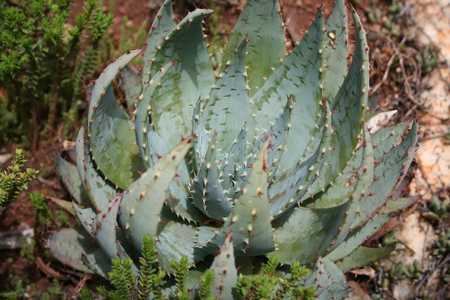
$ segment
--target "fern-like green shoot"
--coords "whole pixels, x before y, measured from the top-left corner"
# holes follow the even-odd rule
[[[37,171],[29,168],[24,168],[25,162],[26,162],[24,153],[22,149],[17,149],[16,152],[15,157],[10,166],[4,170],[0,172],[0,207],[4,207],[8,203],[16,199],[19,193],[27,189],[29,182],[34,179],[37,175]]]
[[[176,292],[176,294],[179,300],[188,300],[189,296],[188,291],[186,287],[186,278],[190,267],[188,259],[186,257],[182,257],[180,261],[178,263],[174,262],[171,264],[173,269],[175,270]]]
[[[112,295],[113,299],[133,299],[135,293],[136,279],[132,269],[132,263],[131,259],[114,259],[112,263],[112,271],[108,274],[111,282],[115,289]]]
[[[277,270],[280,264],[276,258],[270,257],[266,264],[263,265],[260,273],[253,275],[240,275],[237,285],[237,292],[239,296],[246,300],[267,299],[295,299],[310,300],[314,299],[315,292],[314,288],[303,286],[302,280],[309,274],[309,270],[298,262],[294,262],[289,271],[290,272],[281,272]]]
[[[202,275],[201,279],[199,293],[200,299],[209,300],[214,300],[214,296],[212,292],[212,287],[214,280],[214,274],[212,270],[208,270]]]
[[[143,244],[141,253],[141,257],[139,259],[140,267],[139,267],[138,292],[138,299],[142,300],[147,299],[152,292],[154,298],[158,299],[162,299],[162,284],[164,283],[164,279],[165,273],[159,269],[158,259],[158,255],[155,247],[155,243],[153,239],[149,236],[145,236],[143,240]]]

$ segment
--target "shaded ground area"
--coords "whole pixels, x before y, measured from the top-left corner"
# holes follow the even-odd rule
[[[449,224],[450,188],[449,90],[450,78],[448,67],[450,60],[449,34],[448,21],[445,28],[445,19],[450,19],[449,5],[442,0],[414,0],[406,2],[375,0],[352,1],[360,14],[366,29],[371,52],[371,84],[370,99],[373,110],[379,112],[396,110],[394,117],[388,118],[385,123],[418,119],[421,137],[415,164],[408,174],[399,195],[417,198],[417,203],[413,208],[394,219],[367,243],[390,243],[395,236],[400,242],[392,256],[379,264],[352,271],[348,274],[355,299],[448,299],[450,292],[446,286],[450,280],[450,241]],[[49,209],[37,209],[27,193],[23,193],[18,201],[10,205],[0,221],[0,232],[34,228],[34,241],[20,250],[2,251],[0,263],[0,291],[15,290],[28,294],[25,298],[39,299],[43,290],[48,292],[50,299],[78,297],[85,286],[94,287],[94,281],[84,275],[65,268],[50,257],[45,248],[45,240],[49,233],[56,228],[72,222],[70,216],[58,209],[54,202],[68,197],[55,174],[53,161],[59,152],[70,145],[60,130],[56,130],[50,138],[39,143],[39,149],[31,155],[30,166],[40,170],[40,178],[32,184],[30,190],[42,193]],[[131,39],[136,43],[143,40],[136,35],[128,35],[139,28],[145,32],[161,1],[135,0],[110,0],[105,3],[116,17],[111,32],[115,49],[126,47],[124,39]],[[210,17],[208,31],[212,46],[220,44],[236,20],[244,1],[177,1],[176,12],[180,15],[196,6],[213,8],[218,13]],[[286,26],[286,35],[292,42],[300,39],[311,22],[318,7],[323,6],[327,15],[334,1],[294,0],[282,0],[281,4]],[[74,12],[81,9],[81,1],[76,1],[73,7]]]

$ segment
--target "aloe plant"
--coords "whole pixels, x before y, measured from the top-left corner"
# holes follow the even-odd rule
[[[389,220],[389,215],[408,204],[389,197],[411,162],[416,142],[416,125],[403,123],[371,134],[367,128],[368,68],[368,49],[364,32],[356,12],[352,11],[356,42],[350,65],[346,65],[348,33],[346,10],[343,0],[338,0],[330,17],[326,20],[320,11],[302,40],[289,54],[286,50],[278,1],[272,0],[249,0],[231,35],[220,66],[212,69],[201,25],[211,11],[197,8],[178,23],[173,22],[171,0],[166,0],[154,21],[145,48],[125,54],[109,65],[97,79],[90,95],[87,127],[79,131],[73,161],[61,157],[57,164],[63,181],[74,198],[73,206],[81,226],[75,229],[66,229],[50,237],[50,247],[57,258],[77,269],[106,276],[114,259],[132,259],[134,272],[138,272],[138,253],[145,236],[154,237],[161,267],[169,274],[173,272],[173,262],[187,259],[193,272],[210,268],[214,278],[212,292],[217,299],[230,299],[240,273],[253,274],[266,256],[284,265],[302,264],[314,269],[304,284],[315,284],[317,299],[342,299],[347,291],[343,272],[359,264],[358,257],[377,257],[376,253],[361,244]],[[143,66],[138,72],[132,65],[132,59],[142,56]]]

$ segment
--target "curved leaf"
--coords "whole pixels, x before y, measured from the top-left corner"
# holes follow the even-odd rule
[[[336,0],[332,13],[326,23],[326,41],[323,49],[322,62],[322,71],[323,95],[333,107],[333,102],[338,91],[344,81],[347,71],[347,59],[348,49],[347,14],[344,0]]]
[[[245,63],[244,65],[246,47],[246,43],[244,40],[235,51],[236,53],[219,78],[212,89],[209,98],[206,100],[200,116],[202,125],[209,131],[217,133],[217,159],[222,160],[228,152],[234,141],[237,138],[249,115],[249,100],[246,92],[245,71]]]
[[[275,256],[281,263],[290,264],[298,260],[303,264],[309,264],[317,259],[321,255],[323,255],[336,235],[338,229],[338,225],[342,216],[342,209],[339,207],[330,209],[316,210],[300,207],[295,209],[284,224],[280,227],[275,229],[274,234],[274,238],[276,246],[276,250],[269,255]]]
[[[319,77],[321,40],[323,24],[323,20],[320,13],[300,43],[286,58],[283,62],[273,73],[265,83],[249,101],[253,104],[251,114],[252,118],[249,122],[249,129],[253,130],[249,136],[256,136],[267,131],[274,123],[281,113],[282,113],[289,98],[295,99],[293,110],[293,114],[291,140],[288,144],[288,151],[297,159],[302,156],[309,141],[309,137],[313,135],[317,121],[318,114],[321,110],[320,82]],[[286,154],[284,161],[283,166],[288,167],[292,166],[288,161],[296,160],[291,158]]]
[[[157,48],[151,70],[152,74],[156,73],[160,68],[170,62],[174,63],[174,67],[168,70],[161,85],[157,87],[150,100],[153,128],[166,142],[169,147],[174,147],[183,135],[191,134],[192,128],[192,116],[196,101],[207,96],[213,83],[213,75],[206,47],[203,38],[201,21],[212,11],[198,9],[189,14],[168,34]],[[144,89],[144,99],[146,94]]]
[[[137,176],[141,168],[141,162],[138,155],[138,150],[133,132],[133,127],[128,115],[125,111],[119,104],[116,99],[112,85],[112,81],[115,79],[120,69],[126,66],[140,51],[135,50],[128,54],[123,55],[105,69],[96,81],[91,95],[88,118],[88,132],[90,140],[90,150],[96,164],[105,176],[117,186],[123,189],[127,187]]]
[[[274,250],[270,208],[267,193],[267,142],[262,148],[258,159],[253,166],[247,183],[240,197],[236,199],[235,204],[229,218],[234,243],[237,254],[254,255],[260,255]]]
[[[172,262],[179,262],[183,257],[187,258],[190,264],[194,264],[194,247],[196,230],[192,226],[174,222],[170,222],[162,226],[161,232],[158,236],[156,245],[159,256],[159,262],[165,271],[173,272],[171,266]]]
[[[143,74],[144,84],[153,77],[154,73],[151,73],[151,68],[158,46],[162,43],[164,39],[169,33],[175,29],[176,25],[173,14],[172,7],[172,0],[165,0],[154,19],[149,32],[144,53],[144,63]]]
[[[53,234],[49,237],[48,244],[51,253],[54,256],[64,264],[82,272],[89,273],[95,273],[106,278],[106,274],[110,271],[110,261],[108,258],[90,237],[71,228],[65,228]]]
[[[317,262],[316,269],[311,278],[305,283],[308,285],[314,283],[317,290],[316,295],[316,299],[321,300],[341,300],[345,299],[349,292],[345,277],[342,271],[331,261],[325,258],[320,258]]]
[[[66,187],[70,194],[79,205],[82,202],[84,189],[83,188],[80,176],[77,169],[75,165],[67,161],[63,157],[59,156],[56,162],[56,167],[57,171],[63,182],[65,187]]]
[[[387,256],[394,250],[395,246],[389,246],[377,248],[370,248],[361,246],[356,249],[349,255],[340,261],[335,264],[344,272],[357,268],[369,265],[369,264]]]
[[[248,39],[248,54],[245,60],[247,66],[249,91],[252,96],[263,84],[266,78],[272,73],[272,69],[279,65],[281,60],[285,55],[285,43],[279,4],[277,0],[248,0],[232,33],[228,44],[224,54],[224,64],[233,57],[235,49],[239,48],[239,45],[243,39]]]
[[[143,238],[147,235],[152,236],[156,236],[161,219],[160,215],[163,205],[167,198],[167,191],[170,183],[175,175],[179,166],[190,147],[192,142],[190,138],[184,140],[168,154],[161,158],[155,166],[144,173],[139,179],[134,182],[124,194],[120,206],[120,212],[119,217],[121,225],[129,233],[136,248],[140,249]]]
[[[211,267],[213,271],[214,275],[213,292],[216,299],[222,299],[224,300],[233,299],[233,289],[237,282],[238,277],[237,270],[235,264],[232,237],[231,235],[228,235],[225,240],[220,250],[219,254],[215,257]]]

